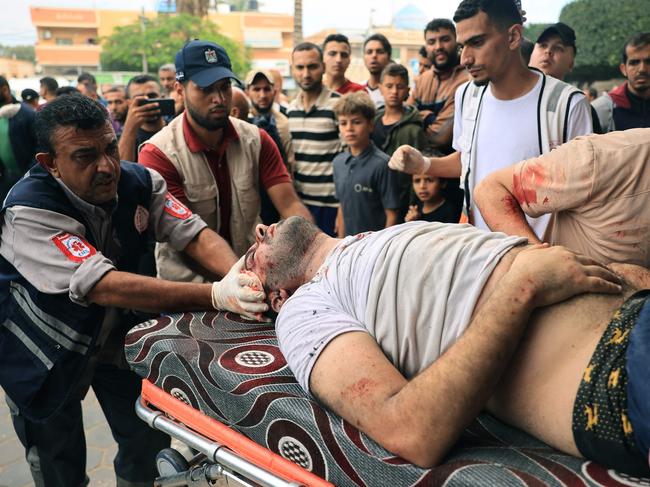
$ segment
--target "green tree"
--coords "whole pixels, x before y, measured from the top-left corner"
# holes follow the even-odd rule
[[[153,19],[147,19],[144,31],[140,22],[115,28],[113,32],[109,37],[102,39],[103,47],[101,58],[101,62],[103,70],[126,71],[142,71],[142,51],[146,54],[149,72],[154,72],[162,65],[174,61],[176,52],[188,41],[196,38],[209,40],[217,43],[224,47],[228,53],[232,63],[235,74],[242,76],[250,67],[248,52],[231,39],[218,33],[218,27],[206,18],[202,18],[185,14],[176,15],[160,15]]]
[[[545,23],[529,23],[525,25],[524,32],[524,36],[528,39],[534,43],[542,32],[551,24]]]
[[[618,69],[621,59],[621,50],[627,38],[634,34],[650,31],[650,16],[648,8],[648,0],[618,0],[614,3],[610,0],[576,0],[566,6],[561,10],[560,20],[573,28],[576,33],[578,53],[572,78],[581,81],[590,81],[620,76]]]
[[[21,60],[25,60],[35,62],[35,50],[33,45],[21,45],[11,46],[0,44],[0,57],[14,58]]]

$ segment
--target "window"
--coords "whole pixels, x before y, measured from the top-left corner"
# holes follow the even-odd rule
[[[56,45],[72,45],[73,43],[71,38],[57,38],[55,39]]]

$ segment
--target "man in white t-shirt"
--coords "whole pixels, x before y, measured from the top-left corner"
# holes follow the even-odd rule
[[[487,232],[465,225],[413,222],[370,233],[339,239],[330,238],[304,219],[290,218],[268,227],[261,225],[256,228],[256,242],[245,255],[245,268],[260,278],[272,309],[277,313],[276,328],[280,348],[302,387],[390,451],[417,465],[429,467],[438,463],[492,395],[489,411],[562,450],[580,456],[572,435],[572,407],[578,387],[599,339],[625,297],[619,278],[595,262],[560,247],[526,246],[526,239]],[[522,346],[506,373],[506,368],[527,329]],[[643,282],[636,287],[650,287],[650,272]],[[594,294],[572,298],[581,293],[610,293]]]
[[[580,91],[539,71],[528,69],[521,56],[520,47],[523,36],[522,17],[513,2],[489,2],[482,0],[462,0],[453,19],[457,24],[457,39],[462,46],[461,63],[469,70],[472,80],[456,89],[453,140],[454,154],[440,158],[423,158],[415,149],[405,146],[395,152],[389,164],[391,168],[414,174],[425,173],[438,177],[460,178],[465,190],[465,203],[469,221],[480,228],[488,229],[478,209],[472,204],[471,195],[475,186],[486,176],[494,171],[528,158],[538,156],[577,136],[592,133],[591,106]],[[542,237],[548,218],[543,218],[538,222],[530,221],[538,235]]]

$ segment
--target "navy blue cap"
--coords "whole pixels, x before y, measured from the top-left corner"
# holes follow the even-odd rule
[[[555,35],[559,36],[565,46],[573,47],[575,53],[577,53],[575,30],[568,25],[562,22],[558,22],[550,25],[540,34],[536,42],[540,43],[550,36]]]
[[[229,78],[238,79],[232,71],[232,65],[226,50],[221,46],[212,42],[200,40],[194,40],[189,42],[177,52],[175,59],[176,75],[176,80],[180,82],[190,80],[197,84],[200,88],[205,88],[216,82],[225,78]]]

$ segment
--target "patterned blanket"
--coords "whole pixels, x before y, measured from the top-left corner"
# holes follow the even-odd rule
[[[650,481],[632,479],[554,450],[537,440],[486,415],[481,415],[466,431],[443,465],[433,469],[421,469],[389,453],[353,426],[322,407],[306,394],[297,383],[278,348],[273,326],[245,321],[231,313],[185,313],[161,317],[136,326],[126,336],[126,356],[134,371],[182,401],[242,433],[259,444],[339,486],[422,486],[427,485],[466,486],[599,486],[650,485]]]

